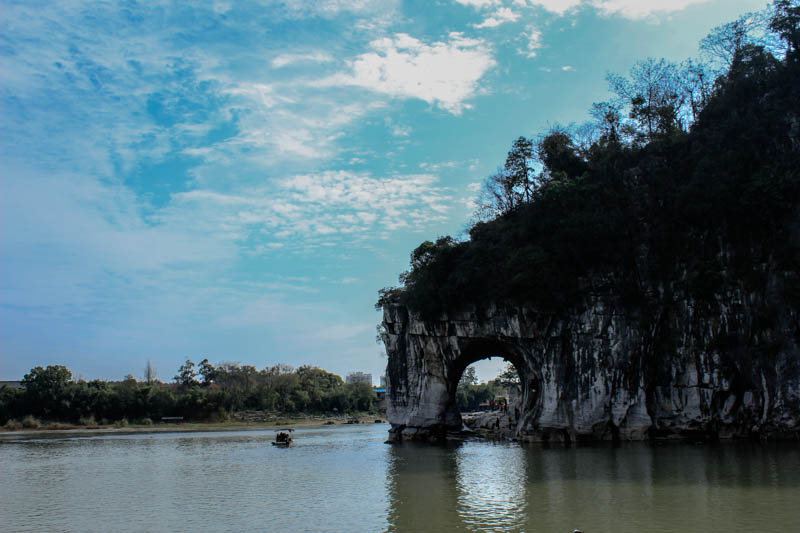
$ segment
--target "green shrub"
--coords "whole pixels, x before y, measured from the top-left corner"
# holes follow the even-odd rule
[[[85,426],[96,426],[97,424],[93,415],[88,417],[81,417],[79,420],[79,424]]]
[[[219,423],[228,422],[230,419],[230,415],[227,411],[220,407],[219,409],[211,413],[208,419],[211,423]]]
[[[114,422],[114,426],[118,428],[126,427],[130,424],[129,423],[126,417],[121,419]]]
[[[41,427],[40,421],[36,418],[30,415],[28,415],[23,418],[22,423],[23,428],[30,429],[37,429]]]
[[[153,425],[153,421],[152,419],[148,417],[149,418],[144,418],[139,421],[140,424],[143,425]]]
[[[4,426],[4,428],[8,430],[15,431],[22,429],[22,424],[18,421],[13,419],[9,419]]]

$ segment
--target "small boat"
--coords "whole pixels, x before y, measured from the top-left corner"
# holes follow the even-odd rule
[[[293,439],[291,433],[295,430],[288,428],[278,432],[274,441],[272,441],[272,445],[282,447],[287,447],[291,444]]]

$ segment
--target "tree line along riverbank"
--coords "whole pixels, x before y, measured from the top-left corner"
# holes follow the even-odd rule
[[[360,414],[379,414],[375,389],[367,383],[345,383],[340,376],[319,368],[306,365],[295,369],[287,365],[275,365],[258,371],[254,366],[231,363],[221,363],[215,366],[204,359],[198,366],[188,359],[170,384],[158,381],[149,364],[141,381],[130,375],[120,382],[74,379],[70,369],[60,365],[33,368],[22,380],[22,388],[0,387],[0,426],[9,429],[36,429],[42,427],[65,429],[72,427],[110,427],[149,426],[163,421],[176,422],[203,422],[217,424],[248,424],[247,419],[237,421],[236,413],[247,411],[261,412],[259,423],[274,424],[291,421],[313,420],[317,417],[332,419]]]

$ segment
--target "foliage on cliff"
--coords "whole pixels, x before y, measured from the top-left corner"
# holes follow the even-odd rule
[[[712,297],[727,286],[743,284],[762,291],[767,268],[785,271],[783,290],[790,299],[800,296],[797,274],[800,263],[797,209],[800,196],[800,52],[798,43],[800,10],[795,1],[777,0],[763,28],[769,40],[746,39],[735,24],[718,28],[706,41],[728,51],[730,59],[713,82],[712,67],[690,62],[678,65],[648,59],[635,65],[630,77],[608,76],[616,99],[593,106],[594,127],[573,132],[557,128],[535,142],[521,138],[515,141],[503,170],[487,179],[480,220],[469,229],[469,239],[460,243],[449,236],[425,242],[411,253],[411,269],[401,275],[402,289],[383,289],[378,305],[399,301],[426,315],[490,301],[532,305],[543,310],[559,311],[578,304],[588,292],[617,295],[624,304],[637,305],[668,285],[701,299]]]

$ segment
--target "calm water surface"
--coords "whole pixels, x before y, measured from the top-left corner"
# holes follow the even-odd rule
[[[31,439],[0,435],[0,530],[9,531],[511,531],[599,532],[604,531],[800,531],[800,447],[797,443],[651,446],[643,443],[563,449],[474,442],[446,445],[384,445],[387,425],[298,429],[293,447],[285,449],[270,446],[274,431],[79,436]]]

